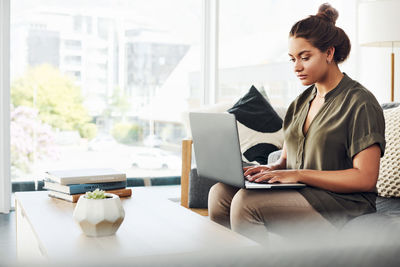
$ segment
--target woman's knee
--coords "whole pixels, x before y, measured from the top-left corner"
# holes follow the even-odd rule
[[[258,192],[244,189],[240,189],[235,195],[232,200],[231,207],[231,219],[232,223],[244,221],[255,223],[261,223],[262,219],[257,213],[257,202],[258,204],[257,198]]]
[[[208,204],[211,205],[218,202],[223,201],[227,201],[230,203],[233,197],[237,190],[233,187],[222,183],[216,183],[216,184],[212,186],[209,192],[208,200]]]
[[[229,212],[232,199],[238,189],[221,183],[218,183],[211,187],[209,193],[208,200],[208,204],[209,216],[211,220],[218,217],[223,216],[229,216],[230,210]]]

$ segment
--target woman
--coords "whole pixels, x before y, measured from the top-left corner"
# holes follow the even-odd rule
[[[343,30],[334,25],[339,13],[328,4],[323,4],[316,15],[302,20],[293,25],[289,37],[289,56],[294,65],[294,70],[303,85],[310,86],[292,102],[288,109],[283,125],[285,141],[280,159],[272,165],[244,168],[245,176],[249,181],[275,183],[306,183],[307,187],[296,190],[245,190],[218,183],[211,188],[209,196],[209,213],[212,220],[261,242],[266,240],[265,235],[270,232],[291,236],[302,227],[311,230],[319,229],[324,232],[342,227],[350,219],[368,213],[375,212],[376,183],[378,178],[380,158],[384,154],[385,144],[384,134],[385,128],[383,112],[375,97],[360,84],[341,72],[338,65],[346,59],[350,51],[350,40]]]

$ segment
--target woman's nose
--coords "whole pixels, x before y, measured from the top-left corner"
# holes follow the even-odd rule
[[[294,64],[294,71],[297,72],[301,72],[303,69],[303,67],[300,61],[298,60],[296,60]]]

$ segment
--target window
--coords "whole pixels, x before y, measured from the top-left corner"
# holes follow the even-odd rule
[[[51,169],[98,167],[108,166],[126,171],[128,177],[180,176],[180,143],[187,134],[181,120],[181,112],[190,107],[189,96],[192,85],[200,88],[199,79],[193,80],[191,73],[200,72],[201,0],[181,0],[117,1],[84,1],[34,1],[16,0],[11,2],[11,104],[11,173],[13,181],[42,179],[44,172]]]
[[[64,45],[66,49],[79,50],[82,48],[82,42],[79,40],[65,40],[64,43]]]
[[[77,65],[81,65],[82,61],[82,60],[81,56],[65,56],[64,59],[65,64]]]

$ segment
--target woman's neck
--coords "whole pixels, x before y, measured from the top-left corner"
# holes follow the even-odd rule
[[[343,77],[344,76],[336,64],[332,64],[328,70],[326,74],[321,81],[319,81],[315,84],[317,88],[318,93],[320,96],[324,96],[332,90],[339,84]]]

